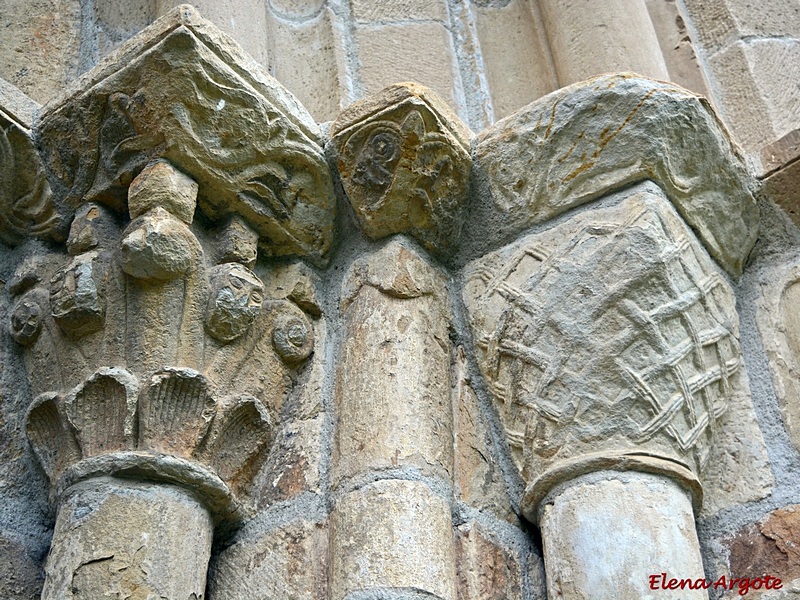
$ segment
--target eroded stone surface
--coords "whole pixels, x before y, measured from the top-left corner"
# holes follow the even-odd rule
[[[694,580],[705,576],[695,527],[691,499],[675,482],[663,477],[641,473],[611,474],[597,481],[577,480],[548,499],[541,509],[541,526],[547,578],[548,598],[569,598],[579,600],[610,598],[625,600],[666,597],[705,600],[708,596],[705,590],[681,589],[679,595],[669,591],[651,591],[648,578],[651,574],[665,572]]]
[[[523,591],[521,569],[519,556],[500,546],[491,539],[480,525],[472,521],[458,527],[456,534],[456,544],[458,560],[458,600],[523,600]]]
[[[800,505],[789,505],[770,513],[757,523],[746,526],[723,542],[729,553],[728,577],[745,577],[756,578],[769,575],[782,579],[782,590],[749,589],[747,597],[775,600],[788,600],[796,597],[800,589],[800,553],[797,542],[800,537]],[[722,596],[726,598],[741,597],[736,589]]]
[[[775,485],[773,470],[767,450],[767,445],[756,415],[747,380],[743,377],[741,392],[732,396],[727,410],[720,419],[714,443],[703,473],[704,502],[698,517],[703,518],[733,507],[765,498],[773,492]]]
[[[150,164],[132,181],[127,193],[129,216],[134,219],[157,207],[163,208],[187,224],[191,224],[194,216],[198,186],[196,182],[178,171],[168,162],[161,160]]]
[[[13,86],[0,79],[0,203],[0,240],[8,244],[16,244],[29,235],[45,239],[65,239],[68,216],[56,207],[40,156],[34,145],[31,131],[33,114],[40,106]]]
[[[463,210],[467,197],[470,162],[468,151],[470,134],[458,118],[433,92],[421,86],[408,83],[389,87],[373,97],[351,106],[341,114],[333,126],[332,141],[338,153],[338,166],[343,184],[363,230],[374,240],[396,233],[407,233],[422,242],[429,250],[441,252],[450,248],[457,237],[463,221]]]
[[[772,268],[762,280],[757,319],[763,345],[767,355],[775,391],[779,402],[786,429],[794,445],[800,449],[800,261],[796,259]]]
[[[323,460],[322,433],[325,418],[320,415],[310,419],[292,419],[282,425],[275,435],[275,442],[261,472],[253,482],[254,492],[259,508],[264,508],[280,502],[290,501],[305,492],[321,493],[321,461]]]
[[[5,598],[24,600],[32,600],[40,598],[43,579],[43,573],[41,567],[35,559],[30,556],[24,544],[5,536],[0,536],[0,559],[3,563],[0,567],[0,595]]]
[[[474,392],[465,378],[463,355],[459,353],[454,394],[455,409],[455,480],[458,497],[469,505],[484,511],[490,512],[498,517],[513,523],[518,519],[511,509],[511,503],[502,473]]]
[[[339,422],[335,436],[333,459],[335,483],[376,470],[413,466],[425,473],[451,480],[453,469],[452,412],[450,405],[450,355],[447,308],[443,277],[436,269],[397,240],[354,264],[345,279],[342,294],[344,333],[337,373],[336,405]]]
[[[545,482],[544,472],[566,468],[572,477],[574,465],[602,455],[608,458],[627,453],[645,453],[699,473],[708,460],[720,418],[737,396],[745,393],[734,294],[702,247],[658,189],[649,185],[619,195],[617,204],[585,211],[550,229],[526,237],[467,266],[464,295],[478,352],[478,361],[492,391],[514,458],[526,481]]]
[[[98,200],[122,211],[128,184],[152,159],[165,158],[199,184],[199,208],[212,219],[221,220],[232,214],[240,214],[259,235],[261,246],[268,255],[302,254],[320,260],[331,244],[334,206],[331,176],[319,145],[319,132],[307,112],[283,88],[191,8],[180,7],[119,48],[110,58],[77,82],[81,85],[47,108],[39,127],[46,165],[54,182],[58,206],[72,208],[85,201]]]
[[[465,239],[496,243],[539,223],[635,182],[649,179],[657,182],[712,255],[730,274],[739,275],[758,234],[758,212],[750,190],[753,183],[740,155],[704,98],[672,85],[627,75],[604,76],[556,91],[490,127],[477,137],[473,152],[478,195],[483,201],[475,203],[465,231]]]
[[[242,540],[223,551],[209,576],[209,594],[221,600],[239,600],[245,598],[288,598],[299,600],[318,600],[327,597],[327,533],[326,524],[303,519],[298,519],[266,533]]]
[[[331,518],[331,599],[341,600],[354,592],[387,589],[416,590],[442,600],[456,600],[455,577],[455,554],[449,504],[442,498],[436,495],[424,484],[410,481],[388,480],[374,483],[349,493],[338,500]]]
[[[187,493],[170,486],[160,486],[143,483],[125,483],[107,478],[74,488],[61,506],[55,528],[53,546],[46,565],[47,580],[42,596],[43,600],[95,600],[111,592],[126,597],[204,598],[206,571],[211,548],[213,524],[206,509]]]
[[[211,289],[206,314],[205,326],[210,335],[224,343],[230,342],[244,334],[254,321],[260,311],[263,300],[263,285],[260,279],[246,267],[235,263],[227,263],[213,268],[209,276]]]

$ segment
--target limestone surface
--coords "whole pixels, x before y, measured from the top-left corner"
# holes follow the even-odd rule
[[[758,234],[758,210],[751,192],[753,182],[740,153],[704,98],[673,85],[624,74],[600,77],[556,91],[487,128],[476,138],[473,150],[476,191],[480,200],[473,205],[464,238],[478,244],[502,242],[530,227],[643,179],[657,182],[717,262],[734,277],[740,275]]]
[[[320,146],[318,130],[305,110],[277,83],[192,9],[182,5],[127,42],[45,109],[38,130],[42,140],[46,166],[54,183],[57,206],[69,211],[86,201],[99,201],[122,213],[126,205],[127,188],[143,168],[154,159],[164,158],[199,185],[199,207],[209,218],[220,221],[231,215],[239,215],[258,233],[261,247],[267,255],[299,254],[321,260],[332,242],[334,210],[332,178]],[[132,185],[133,216],[144,210]],[[183,219],[191,218],[192,209],[186,205],[176,214]],[[158,202],[151,189],[146,202]]]
[[[456,600],[455,577],[455,552],[449,505],[444,499],[436,495],[424,484],[411,481],[390,480],[375,482],[345,495],[337,502],[331,524],[331,600],[342,600],[359,591],[378,593],[383,590],[409,591],[413,590],[439,600]]]
[[[333,454],[333,475],[335,484],[375,470],[412,466],[424,473],[451,481],[453,472],[452,413],[450,406],[450,358],[446,297],[443,276],[414,252],[395,240],[379,251],[354,264],[344,282],[343,297],[344,337],[337,374],[336,403],[339,420]]]
[[[709,597],[705,589],[656,590],[651,592],[650,575],[665,572],[681,578],[701,579],[705,576],[694,522],[691,499],[676,483],[660,476],[639,473],[623,475],[603,473],[604,479],[576,481],[552,496],[542,508],[541,525],[547,578],[548,598],[567,598],[579,600],[590,600],[596,598],[615,598],[621,600],[637,600],[662,597],[690,600],[704,600]]]
[[[332,128],[332,142],[337,151],[339,172],[345,189],[363,230],[371,239],[379,239],[395,233],[406,233],[418,239],[429,251],[440,252],[450,249],[460,230],[467,196],[469,175],[471,163],[468,152],[470,133],[444,103],[430,90],[416,84],[406,83],[389,87],[374,96],[350,106],[337,119]]]
[[[796,259],[771,268],[762,280],[757,317],[762,342],[767,355],[775,391],[779,402],[786,429],[794,445],[800,449],[800,262]]]
[[[206,509],[192,496],[177,488],[141,483],[126,483],[108,479],[77,487],[72,490],[60,509],[54,532],[54,549],[49,556],[46,564],[47,580],[41,597],[45,600],[95,600],[113,592],[123,597],[204,598],[207,564],[211,549],[213,524]]]
[[[18,243],[27,236],[59,240],[65,237],[69,218],[65,211],[60,211],[53,200],[50,185],[47,179],[42,160],[34,145],[31,128],[34,113],[41,107],[12,85],[0,79],[0,240],[7,244]]]
[[[458,584],[459,600],[521,600],[525,597],[523,593],[522,572],[519,556],[496,543],[478,523],[470,522],[460,526],[457,530]]]
[[[586,210],[544,231],[530,235],[467,266],[464,294],[481,367],[501,417],[514,458],[531,490],[545,482],[548,468],[575,476],[579,463],[603,455],[610,459],[625,453],[666,459],[671,466],[683,466],[685,478],[692,479],[707,464],[719,420],[734,395],[745,393],[734,296],[725,279],[658,188],[650,184],[622,195],[616,204]]]
[[[327,524],[315,522],[309,519],[297,519],[257,536],[244,539],[222,552],[216,564],[216,568],[210,578],[209,593],[220,600],[242,600],[246,598],[290,598],[294,600],[319,600],[327,597]]]

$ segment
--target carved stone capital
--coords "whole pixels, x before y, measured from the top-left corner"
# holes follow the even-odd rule
[[[70,212],[86,202],[99,202],[122,214],[127,206],[129,184],[148,163],[162,157],[199,184],[198,207],[208,218],[223,222],[234,215],[244,220],[256,234],[265,256],[303,255],[321,262],[331,244],[333,232],[334,199],[331,175],[323,155],[319,130],[304,108],[272,78],[192,8],[184,4],[124,44],[43,111],[38,132],[58,208]],[[169,207],[179,219],[190,222],[195,207]],[[131,217],[140,215],[146,208],[135,193],[131,195]]]
[[[511,452],[528,486],[522,509],[534,521],[538,503],[556,483],[596,469],[636,470],[667,475],[686,485],[700,502],[699,478],[714,443],[714,431],[732,396],[745,390],[734,294],[719,270],[658,187],[648,182],[612,199],[470,263],[466,268],[464,294],[481,367],[502,420]]]
[[[389,87],[369,99],[356,103],[344,111],[332,126],[332,141],[338,155],[338,166],[343,185],[364,232],[372,239],[379,239],[395,233],[406,233],[416,238],[430,251],[440,253],[450,248],[457,238],[461,228],[467,196],[471,163],[469,155],[470,131],[433,91],[416,84],[404,83]]]
[[[249,267],[236,262],[214,263],[222,255],[212,242],[215,227],[193,223],[194,197],[202,187],[168,162],[161,159],[146,166],[130,186],[131,222],[125,223],[103,204],[83,203],[75,217],[66,246],[69,251],[43,252],[21,265],[7,288],[16,301],[9,325],[13,338],[22,346],[30,383],[36,398],[26,415],[27,438],[58,495],[85,478],[110,475],[164,482],[188,488],[199,495],[218,521],[237,518],[239,502],[271,444],[275,422],[300,366],[313,351],[313,323],[291,300],[266,300],[261,279]]]
[[[536,101],[483,131],[476,139],[473,152],[475,192],[484,200],[475,204],[464,237],[479,246],[503,244],[535,224],[544,223],[559,214],[646,179],[657,183],[715,260],[734,277],[739,276],[758,235],[759,212],[752,193],[755,184],[739,150],[704,98],[673,84],[646,79],[633,74],[606,75],[560,89]]]

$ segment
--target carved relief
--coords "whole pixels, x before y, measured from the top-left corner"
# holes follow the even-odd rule
[[[75,257],[68,265],[58,271],[50,280],[50,303],[52,316],[64,333],[73,338],[79,338],[99,330],[103,325],[105,314],[104,281],[103,269],[99,255],[95,252],[88,252]]]
[[[394,233],[406,232],[415,237],[430,250],[442,252],[453,244],[460,230],[463,217],[461,213],[466,200],[471,160],[468,155],[470,132],[433,92],[415,84],[399,84],[386,89],[370,99],[355,104],[342,113],[333,126],[333,142],[339,156],[338,164],[343,184],[364,231],[371,238],[378,239]]]
[[[310,269],[295,278],[289,292],[264,296],[270,266],[257,258],[298,254],[323,264],[332,239],[334,207],[332,180],[316,125],[294,99],[189,6],[182,6],[125,45],[82,80],[85,85],[49,105],[39,121],[38,138],[54,194],[45,195],[46,171],[34,162],[38,197],[21,196],[13,181],[27,182],[21,174],[19,142],[0,114],[0,203],[10,208],[0,216],[0,240],[15,242],[48,235],[58,244],[28,244],[19,252],[25,258],[8,284],[7,327],[19,348],[34,399],[24,421],[29,445],[49,479],[58,512],[42,597],[51,600],[127,590],[151,591],[160,597],[203,596],[213,531],[230,531],[255,510],[265,483],[295,468],[284,448],[272,453],[275,432],[289,438],[297,425],[277,420],[301,417],[310,423],[301,444],[319,448],[323,417],[311,414],[322,384],[321,361],[305,369],[316,339],[324,339],[324,324],[307,316],[321,317],[321,305]],[[313,391],[297,389],[304,381],[312,381]],[[119,578],[128,563],[135,572]],[[26,148],[39,160],[28,137]]]
[[[603,456],[607,466],[626,461],[625,456],[647,455],[683,468],[683,479],[694,479],[707,461],[716,424],[737,384],[742,365],[734,298],[731,290],[699,244],[657,189],[653,187],[625,198],[619,205],[585,212],[542,233],[530,235],[467,266],[465,296],[482,369],[503,420],[509,446],[528,484],[568,465],[579,471],[579,462]]]
[[[200,490],[226,519],[238,504],[235,495],[245,491],[272,441],[275,420],[301,366],[313,350],[313,324],[289,300],[265,300],[263,283],[255,273],[237,261],[213,265],[220,252],[197,237],[202,228],[192,222],[197,185],[164,160],[148,165],[131,184],[130,224],[118,223],[102,205],[83,205],[73,221],[67,248],[78,255],[45,252],[37,262],[24,262],[8,288],[17,299],[8,324],[13,336],[25,349],[26,364],[33,389],[41,395],[28,413],[26,429],[30,443],[56,490],[100,474],[134,475]],[[40,276],[52,272],[47,288]],[[213,228],[200,237],[208,241]]]
[[[234,62],[240,52],[228,48],[191,9],[176,11],[118,50],[113,60],[94,72],[93,86],[49,107],[42,117],[40,129],[46,165],[56,182],[56,195],[72,208],[88,201],[102,202],[120,212],[125,206],[129,186],[139,170],[155,159],[164,158],[200,185],[199,209],[214,221],[223,221],[232,215],[241,216],[258,235],[262,251],[267,255],[303,255],[321,261],[331,244],[334,210],[332,179],[321,149],[319,133],[309,114],[272,79],[249,64],[246,69]],[[188,223],[192,215],[178,214],[172,206],[161,206]]]
[[[255,274],[244,266],[234,263],[228,263],[212,268],[209,278],[211,290],[207,309],[205,325],[207,332],[221,342],[230,342],[244,334],[256,318],[264,298],[263,284]]]
[[[31,137],[31,121],[33,111],[38,108],[37,104],[9,85],[0,86],[0,240],[8,244],[16,244],[28,235],[44,239],[64,239],[66,219],[57,208],[41,160]]]
[[[759,212],[752,194],[753,180],[737,147],[704,98],[672,84],[650,80],[631,74],[602,76],[561,89],[536,101],[483,131],[477,138],[474,152],[476,193],[487,200],[477,204],[466,233],[470,240],[504,243],[532,225],[545,222],[566,211],[640,181],[649,180],[657,182],[712,256],[733,276],[740,275],[757,236]]]

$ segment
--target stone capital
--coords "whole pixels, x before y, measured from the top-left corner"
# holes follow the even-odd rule
[[[469,155],[470,131],[434,92],[418,84],[402,83],[387,88],[375,95],[352,105],[341,114],[332,126],[332,142],[337,155],[339,172],[345,190],[363,231],[372,239],[380,239],[396,233],[406,233],[415,238],[430,251],[439,254],[452,250],[462,226],[467,198],[471,161]]]
[[[44,162],[54,191],[54,203],[62,211],[71,212],[86,202],[98,202],[123,215],[127,211],[128,186],[146,165],[157,159],[165,159],[199,185],[197,200],[199,211],[214,222],[239,217],[257,234],[260,248],[266,256],[300,255],[323,262],[333,239],[334,201],[331,174],[323,155],[319,130],[310,115],[294,98],[215,27],[198,16],[192,7],[184,5],[173,11],[124,44],[43,110],[37,132],[42,145]]]

